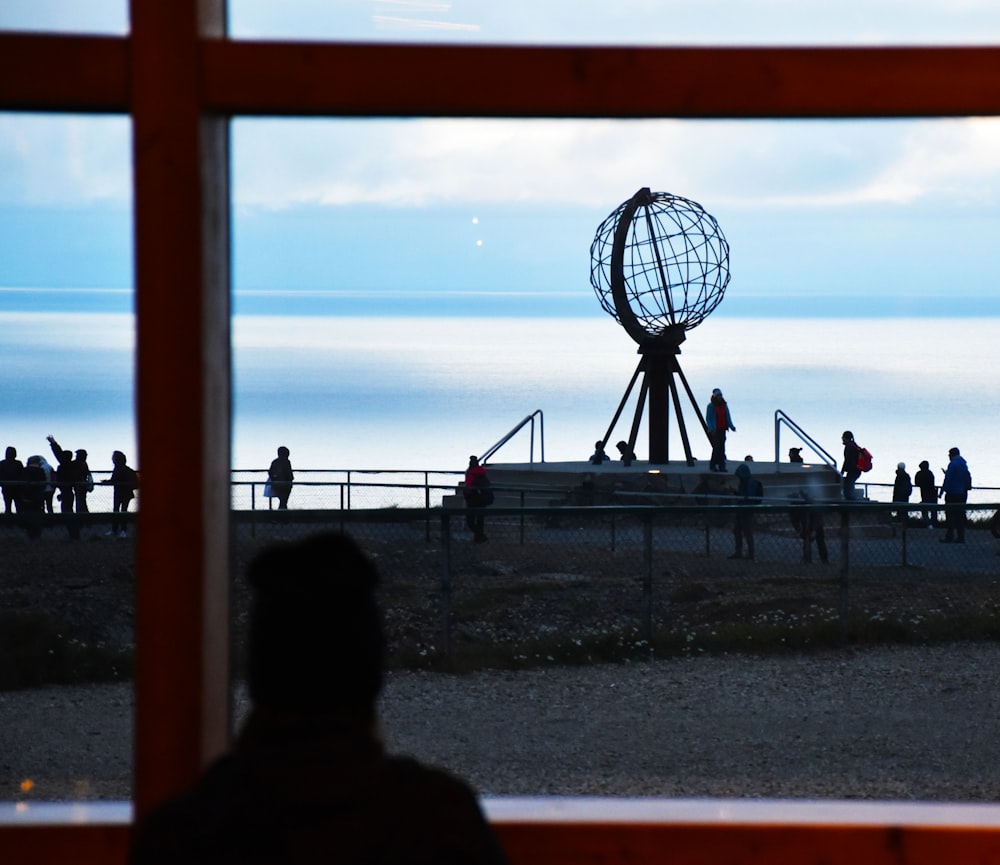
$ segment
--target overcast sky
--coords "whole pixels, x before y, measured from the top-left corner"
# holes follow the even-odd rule
[[[772,313],[761,299],[864,296],[894,312],[963,311],[957,298],[993,295],[999,254],[1000,120],[971,119],[874,121],[776,121],[237,120],[233,130],[234,284],[238,291],[424,292],[428,296],[519,291],[529,298],[566,297],[554,310],[600,314],[588,285],[590,241],[603,218],[642,186],[694,199],[716,216],[732,248],[732,284],[721,311]],[[1000,44],[1000,5],[994,2],[894,0],[845,2],[706,0],[697,4],[656,0],[521,2],[230,0],[231,31],[241,37],[562,43],[729,44]],[[129,127],[124,118],[0,114],[0,287],[127,287],[131,285]],[[126,32],[125,2],[6,0],[0,6],[0,28]],[[805,312],[829,313],[836,306],[807,306]]]

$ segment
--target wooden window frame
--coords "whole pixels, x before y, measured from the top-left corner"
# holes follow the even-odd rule
[[[137,423],[144,488],[137,543],[137,651],[134,809],[137,814],[189,783],[228,742],[227,706],[218,696],[228,692],[227,611],[230,425],[229,192],[228,120],[235,116],[601,118],[852,118],[1000,116],[1000,47],[780,48],[515,47],[232,41],[226,38],[224,0],[130,0],[130,32],[124,37],[0,33],[0,111],[119,113],[132,119],[137,331]],[[914,807],[823,803],[767,803],[545,799],[486,803],[514,863],[636,862],[733,862],[930,863],[985,860],[1000,850],[1000,807],[926,804]],[[28,817],[0,813],[0,862],[124,862],[132,809],[82,805],[67,812],[31,806]],[[177,507],[177,466],[184,465],[185,507]]]

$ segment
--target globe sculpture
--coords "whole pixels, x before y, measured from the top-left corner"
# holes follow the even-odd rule
[[[591,247],[591,283],[603,308],[614,317],[637,343],[641,359],[604,438],[606,445],[637,381],[643,377],[628,442],[628,452],[632,454],[647,397],[649,402],[649,463],[662,464],[669,462],[669,411],[672,403],[688,466],[695,464],[681,407],[679,382],[688,396],[707,438],[708,432],[694,396],[677,360],[686,332],[701,323],[722,300],[729,281],[729,246],[716,220],[696,202],[668,193],[654,193],[644,187],[610,214],[598,228]]]

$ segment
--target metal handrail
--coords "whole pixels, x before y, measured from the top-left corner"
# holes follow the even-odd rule
[[[535,415],[539,417],[539,436],[541,455],[540,462],[545,463],[544,444],[544,419],[542,409],[537,409],[522,420],[495,444],[486,450],[479,458],[479,463],[483,464],[526,425],[530,423],[531,427],[531,435],[529,463],[534,464],[535,420]]]
[[[818,457],[831,468],[836,470],[838,466],[837,460],[783,411],[779,409],[774,412],[775,438],[775,472],[781,472],[780,428],[782,423],[786,424],[805,444],[809,446]]]

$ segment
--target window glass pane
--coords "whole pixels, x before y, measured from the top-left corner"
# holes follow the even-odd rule
[[[624,0],[614,3],[579,2],[575,0],[539,3],[521,1],[498,4],[456,0],[450,3],[433,0],[379,0],[331,4],[322,0],[298,0],[277,4],[262,0],[229,0],[231,31],[235,38],[355,40],[508,44],[774,45],[933,44],[981,44],[997,42],[1000,37],[1000,10],[986,0],[956,4],[941,0],[853,0],[835,5],[817,0],[711,0],[701,3]]]
[[[964,120],[848,122],[534,121],[474,120],[346,121],[239,120],[233,124],[235,453],[236,568],[267,542],[341,525],[362,541],[382,570],[393,670],[384,696],[384,728],[390,746],[454,768],[488,794],[624,794],[986,799],[994,797],[993,761],[940,755],[940,728],[960,726],[968,754],[991,752],[991,715],[966,672],[996,663],[995,647],[954,642],[995,629],[995,542],[986,527],[1000,483],[988,430],[955,420],[997,399],[995,329],[1000,121]],[[718,306],[687,333],[678,362],[695,395],[678,394],[696,464],[687,467],[671,407],[668,462],[650,466],[645,414],[636,441],[638,476],[624,477],[613,443],[629,436],[636,394],[609,436],[609,427],[638,361],[635,341],[603,309],[591,285],[591,245],[605,219],[642,187],[695,201],[716,219],[729,247],[730,281]],[[927,459],[939,486],[953,444],[968,458],[974,481],[967,545],[943,545],[944,528],[927,529],[917,509],[904,522],[890,505],[898,461],[912,477]],[[573,505],[677,502],[682,507],[733,502],[737,466],[750,454],[772,511],[757,518],[755,561],[735,560],[732,512],[659,514],[648,532],[635,514],[567,512]],[[876,456],[858,486],[876,506],[842,534],[839,513],[823,513],[824,548],[810,526],[809,564],[789,508],[801,493],[837,505],[845,428]],[[461,510],[405,511],[454,504],[469,454],[482,454],[527,416],[537,423],[533,450],[530,423],[488,460],[497,499],[477,545]],[[728,399],[733,419],[726,474],[709,472],[710,445],[700,420],[716,386]],[[285,513],[264,492],[266,471],[279,446],[288,447],[296,475]],[[805,447],[806,474],[789,475],[789,446]],[[594,442],[607,435],[612,461],[590,468]],[[236,573],[237,640],[245,621],[242,573]],[[520,519],[521,494],[528,505],[561,509]],[[776,438],[777,411],[793,419],[808,439],[783,426]],[[370,509],[396,505],[394,519],[373,521]],[[676,236],[659,244],[665,260],[679,256]]]
[[[128,17],[127,0],[89,0],[82,2],[75,0],[6,0],[0,7],[0,30],[103,34],[120,35],[128,32]]]
[[[123,451],[129,465],[138,468],[133,408],[134,354],[129,123],[120,117],[1,115],[0,122],[0,326],[3,362],[0,366],[0,450],[14,449],[19,465],[43,458],[58,474],[39,478],[26,468],[4,484],[4,500],[13,499],[0,524],[3,561],[0,574],[0,712],[4,719],[4,758],[0,773],[0,796],[6,799],[42,800],[129,797],[131,786],[132,674],[135,500],[121,518],[112,517],[116,487],[111,485],[112,451]],[[63,469],[53,449],[73,453],[72,462]],[[94,481],[92,490],[80,463],[82,452]]]

